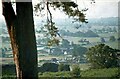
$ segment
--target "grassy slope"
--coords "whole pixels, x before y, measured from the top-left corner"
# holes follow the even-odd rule
[[[113,77],[117,75],[118,68],[111,68],[107,69],[94,69],[83,71],[81,71],[81,77]],[[39,73],[39,76],[42,77],[71,77],[71,72],[67,71],[65,72],[46,72],[42,74]]]
[[[94,69],[86,71],[85,71],[81,73],[82,77],[112,77],[116,75],[117,75],[117,73],[118,69],[116,68],[111,68],[107,69]]]
[[[83,71],[81,71],[81,77],[87,77],[85,78],[94,77],[115,77],[118,73],[118,68],[110,68],[108,69],[94,69]],[[40,73],[39,71],[39,77],[70,77],[68,78],[73,77],[70,75],[72,75],[70,71],[66,71],[64,72],[50,72]],[[3,77],[7,77],[5,79],[8,77],[14,76],[15,78],[15,73],[10,73],[10,71],[6,70],[6,71],[3,75],[2,73]]]

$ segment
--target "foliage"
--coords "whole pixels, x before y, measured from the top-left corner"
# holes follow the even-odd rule
[[[81,37],[98,37],[100,36],[93,32],[94,31],[89,30],[86,32],[84,32],[78,31],[74,33],[69,31],[66,32],[65,30],[60,30],[61,35],[66,36]]]
[[[120,41],[120,37],[116,40]]]
[[[117,71],[118,74],[115,76],[118,77],[120,78],[120,66]]]
[[[119,68],[106,68],[104,69],[93,69],[82,71],[80,73],[82,78],[91,78],[89,77],[94,78],[98,77],[96,78],[101,77],[102,79],[102,77],[114,79],[113,78],[115,79],[116,74],[117,75],[120,75],[117,73],[118,69]],[[72,71],[68,71],[70,72],[66,71],[66,72],[46,72],[42,74],[39,74],[39,77],[50,77],[48,78],[53,77],[51,78],[60,77],[61,79],[61,77],[65,78],[64,77],[73,79],[73,76],[71,75],[72,73]],[[116,78],[117,79],[118,79],[120,78]]]
[[[55,45],[59,45],[59,40],[55,38],[54,38],[50,40],[49,40],[47,44],[49,46]]]
[[[50,10],[50,7],[53,7],[54,10],[58,8],[58,9],[64,11],[62,12],[66,12],[64,13],[70,17],[74,18],[75,21],[84,22],[82,23],[87,23],[86,19],[87,20],[86,18],[85,20],[85,16],[83,12],[78,9],[78,5],[74,2],[70,0],[66,1],[68,2],[56,1],[57,2],[52,1],[54,2],[50,1],[46,1],[48,2],[43,1],[37,4],[34,8],[34,10],[38,13],[42,14],[43,9],[44,10],[47,10],[47,14],[46,23],[44,26],[46,27],[48,36],[49,36],[50,40],[48,42],[48,46],[53,46],[51,45],[57,44],[58,45],[59,44],[59,40],[55,38],[58,36],[60,36],[60,34],[58,32],[58,28],[56,27],[54,21],[53,23],[53,18],[52,14]],[[84,11],[86,11],[85,9]]]
[[[119,68],[105,68],[103,69],[93,69],[82,71],[80,71],[81,77],[87,77],[85,78],[94,77],[107,77],[113,79],[110,77],[117,77],[115,76],[119,77],[119,73],[118,73],[119,71],[120,73]],[[69,78],[73,79],[72,72],[73,71],[63,71],[61,72],[45,72],[43,73],[39,72],[39,77],[41,78],[46,77],[44,78],[49,77],[47,78],[53,77],[50,79],[57,79],[58,77],[62,78],[66,78],[64,79]],[[16,78],[15,73],[16,72],[8,72],[11,71],[12,67],[11,69],[11,65],[10,67],[4,67],[3,71],[2,72],[2,79],[13,79],[15,76]],[[115,79],[120,79],[118,78],[117,78]],[[14,69],[15,71],[15,66]]]
[[[78,5],[74,2],[70,0],[69,1],[71,2],[54,2],[52,3],[54,8],[57,8],[62,9],[63,12],[65,12],[65,14],[71,17],[78,17],[76,18],[74,19],[80,22],[84,22],[87,23],[87,21],[86,21],[84,13],[78,9]]]
[[[79,65],[74,65],[72,69],[72,76],[75,77],[80,77],[80,73],[81,73]]]
[[[65,64],[60,64],[58,67],[58,71],[70,71],[70,69],[69,65]]]
[[[113,42],[113,41],[117,40],[115,38],[115,36],[110,36],[110,39],[109,40]]]
[[[87,54],[87,60],[91,63],[93,68],[107,68],[114,67],[118,66],[117,59],[117,54],[118,50],[116,49],[111,48],[108,46],[104,44],[98,44],[100,45],[96,45],[93,47],[89,48],[89,51],[88,49],[86,56]]]
[[[63,72],[46,72],[42,74],[38,75],[41,77],[54,77],[56,79],[55,77],[58,77],[56,78],[61,77],[67,77],[65,78],[69,77],[68,78],[72,76],[70,74],[72,73],[69,71],[63,71],[65,72],[61,71]]]
[[[74,44],[73,47],[73,51],[72,49],[73,56],[81,56],[86,53],[84,52],[87,52],[87,48],[83,47],[79,45]]]
[[[40,67],[39,67],[38,71],[41,72],[57,72],[58,70],[58,64],[52,63],[45,63]]]
[[[89,37],[100,37],[98,35],[91,30],[89,30],[85,33],[86,35],[84,36]]]
[[[92,69],[81,72],[81,76],[84,77],[105,77],[108,78],[106,77],[113,79],[110,77],[115,77],[118,73],[117,74],[118,68],[105,68],[103,69]]]
[[[105,40],[102,36],[100,39],[103,44],[105,41]]]
[[[61,46],[64,47],[69,47],[70,43],[68,40],[64,39],[63,38]]]
[[[16,75],[15,65],[14,64],[11,64],[7,65],[2,65],[2,76],[7,76],[5,75],[10,76]]]

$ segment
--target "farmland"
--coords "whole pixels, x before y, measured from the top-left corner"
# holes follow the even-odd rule
[[[117,75],[117,72],[118,68],[101,69],[90,69],[91,65],[90,63],[86,62],[86,60],[84,56],[82,55],[78,57],[80,57],[80,61],[74,60],[75,58],[71,52],[71,50],[67,51],[67,49],[73,49],[72,45],[71,45],[72,43],[79,46],[79,45],[86,48],[89,48],[96,45],[103,43],[111,47],[112,48],[118,49],[118,33],[116,32],[110,32],[106,33],[95,33],[99,36],[97,37],[96,37],[88,36],[90,37],[84,36],[79,37],[81,36],[74,37],[76,36],[62,36],[62,38],[68,41],[66,45],[66,42],[62,48],[62,42],[60,39],[60,45],[55,47],[51,47],[52,50],[55,50],[57,48],[58,51],[53,52],[56,54],[51,54],[50,51],[50,47],[46,46],[48,45],[42,42],[37,39],[41,38],[36,36],[37,38],[36,42],[40,42],[37,45],[39,50],[38,51],[38,67],[40,67],[45,63],[54,63],[58,64],[62,63],[70,65],[71,68],[74,64],[78,64],[81,70],[81,77],[112,77]],[[5,53],[5,57],[1,58],[0,64],[6,65],[13,64],[14,64],[14,61],[11,48],[10,41],[4,41],[6,42],[2,42],[2,48],[7,49],[7,51]],[[42,77],[71,77],[71,71],[67,71],[63,72],[45,72],[43,73],[39,72],[39,76]],[[110,36],[114,36],[116,40],[114,41],[110,41]],[[103,42],[102,43],[101,38],[104,38],[105,42]],[[42,34],[36,33],[38,36]],[[84,43],[84,41],[88,41],[88,43]],[[7,72],[5,72],[5,76],[7,76]],[[54,58],[57,61],[53,61]],[[77,31],[75,31],[71,33],[75,34],[73,33]],[[67,46],[66,48],[67,44],[69,44],[68,47]],[[56,55],[57,53],[61,53],[57,55]],[[59,51],[59,49],[61,50],[63,51]],[[82,50],[78,51],[78,52],[82,52],[80,51]],[[92,31],[94,32],[93,29]],[[83,41],[80,40],[85,40]],[[12,76],[11,74],[10,76]],[[85,56],[85,53],[84,54]],[[110,72],[112,73],[109,73]]]
[[[106,40],[105,44],[110,46],[110,47],[118,49],[118,41],[110,42],[109,41],[109,37],[111,36],[115,36],[116,40],[118,37],[118,33],[114,33],[108,34],[110,33],[106,33],[102,34],[99,34],[99,37],[75,37],[65,36],[64,39],[66,39],[70,41],[70,42],[74,42],[76,44],[80,44],[79,40],[82,39],[86,39],[91,43],[87,45],[83,45],[88,48],[89,47],[93,46],[100,43],[101,42],[100,38],[102,37],[106,39],[107,41]]]
[[[115,36],[117,40],[118,36],[117,38],[118,34],[117,33],[113,33],[109,34],[110,33],[107,33],[103,34],[99,34],[99,37],[75,37],[65,36],[62,38],[66,39],[71,42],[74,42],[74,44],[80,44],[79,40],[81,39],[85,39],[89,41],[90,43],[91,44],[81,45],[88,48],[95,45],[99,44],[101,42],[100,38],[103,37],[107,39],[107,42],[106,40],[105,44],[110,46],[110,47],[118,49],[118,41],[110,42],[109,39],[110,36]],[[53,58],[59,59],[63,59],[66,57],[63,55],[57,56],[53,55],[55,56],[51,55],[50,55],[46,53],[42,53],[38,52],[38,62],[41,60],[49,60]],[[2,42],[2,47],[10,48],[10,43],[5,43],[3,44]],[[13,61],[9,60],[8,62],[8,58],[4,58],[3,63],[7,63],[5,62],[10,63],[12,63],[14,61],[12,60]],[[10,57],[10,54],[12,58],[12,53],[13,52],[9,51],[5,53],[7,54],[5,55],[9,55]]]

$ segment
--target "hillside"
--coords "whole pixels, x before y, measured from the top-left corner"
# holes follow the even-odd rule
[[[89,30],[85,32],[83,32],[79,31],[74,33],[69,31],[61,30],[60,29],[60,33],[62,36],[66,36],[79,37],[99,37],[99,35],[98,35],[92,31],[90,30]]]

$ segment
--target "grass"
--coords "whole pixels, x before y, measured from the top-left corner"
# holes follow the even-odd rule
[[[87,77],[85,78],[94,77],[115,77],[118,73],[117,74],[118,68],[110,68],[108,69],[94,69],[83,71],[81,71],[81,77]],[[40,72],[39,75],[41,77],[72,77],[71,74],[71,72],[70,71],[67,71],[63,72],[46,72],[42,74]]]
[[[112,77],[117,75],[118,68],[110,68],[108,69],[93,69],[89,70],[81,71],[81,76],[84,77]],[[71,77],[71,72],[67,71],[69,72],[51,72],[39,73],[40,78],[41,77]],[[93,37],[83,37],[85,39],[86,39],[93,43],[96,42],[100,42],[100,38],[101,37],[105,37],[114,36],[117,38],[118,35],[116,34],[101,34],[100,33],[100,37]],[[72,41],[76,44],[79,44],[78,40],[79,41],[81,39],[83,38],[82,37],[64,37],[64,38],[70,40],[68,41]],[[52,58],[65,58],[62,56],[49,56],[49,54],[46,58],[46,56],[39,56],[41,57],[37,59],[39,60],[43,60],[44,59],[48,60]],[[11,76],[15,77],[15,75],[11,73],[8,72],[12,72],[7,70],[6,69],[6,73],[5,71],[3,75],[4,77],[4,79],[11,79],[7,77]],[[104,43],[112,47],[113,48],[118,48],[118,42],[108,42]],[[80,65],[80,69],[81,68],[85,69],[87,67],[84,65]],[[9,48],[9,44],[3,44],[3,47],[8,46]],[[94,45],[89,45],[87,46],[86,44],[86,47],[92,46]],[[6,61],[7,60],[3,61],[6,62]],[[50,78],[52,79],[54,78]]]
[[[71,77],[71,76],[69,71],[64,71],[66,72],[46,72],[42,74],[40,72],[39,75],[41,77]]]
[[[68,36],[64,37],[66,39],[70,41],[71,43],[72,41],[76,44],[80,44],[80,42],[77,42],[81,39],[86,39],[91,43],[87,45],[85,45],[83,46],[88,48],[97,44],[102,41],[99,39],[102,37],[103,37],[108,39],[108,41],[110,36],[116,36],[114,37],[118,38],[118,34],[117,33],[113,33],[109,34],[110,33],[105,33],[103,34],[99,34],[100,37],[72,37]],[[105,44],[113,48],[119,49],[118,48],[118,42],[117,41],[113,42],[111,42],[107,41],[106,43],[105,41]]]
[[[105,44],[113,48],[118,49],[119,49],[118,46],[118,41],[114,41],[116,42],[106,42]]]
[[[81,39],[86,39],[92,43],[95,42],[100,42],[100,37],[73,37],[67,36],[63,38],[66,39],[70,41],[71,43],[72,41],[76,44],[80,44],[80,42],[77,42]]]
[[[101,42],[100,39],[102,37],[107,38],[109,38],[111,36],[115,36],[115,38],[118,38],[118,33],[110,33],[112,34],[107,33],[103,33],[101,34],[97,34],[101,37],[76,37],[65,36],[64,39],[66,39],[70,41],[71,42],[72,40],[75,44],[79,44],[78,40],[79,41],[81,39],[86,39],[92,43],[97,42]]]
[[[93,69],[81,72],[82,77],[112,77],[117,75],[118,68],[110,68],[108,69]]]
[[[116,41],[114,42],[107,42],[103,43],[105,44],[111,47],[111,48],[118,49],[119,45],[118,47],[118,42]],[[92,47],[100,43],[92,43],[87,45],[83,46],[88,48],[91,47]]]
[[[107,68],[109,69],[105,68],[103,69],[93,69],[83,70],[85,71],[82,70],[80,71],[81,75],[81,77],[89,79],[90,78],[99,78],[97,77],[102,78],[103,77],[115,79],[112,77],[116,77],[118,74],[118,68]],[[38,74],[40,78],[45,78],[46,79],[46,78],[50,79],[48,78],[53,79],[57,79],[55,78],[59,79],[58,78],[62,79],[60,78],[65,79],[69,79],[67,78],[71,79],[69,78],[73,79],[72,72],[73,71],[64,71],[60,72],[45,72],[43,73],[39,72]],[[10,79],[10,77],[15,77],[15,72],[13,73],[10,67],[8,71],[8,69],[5,69],[2,75],[3,77],[3,79]],[[119,79],[120,79],[120,78],[116,78]]]

